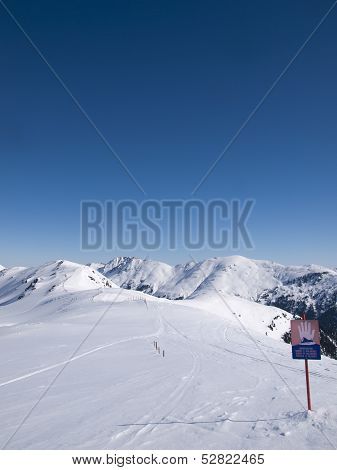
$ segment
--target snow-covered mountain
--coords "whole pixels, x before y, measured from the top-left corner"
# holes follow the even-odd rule
[[[270,261],[253,260],[239,256],[230,257],[214,258],[198,262],[190,262],[172,267],[166,264],[154,261],[125,257],[118,257],[106,264],[97,265],[98,270],[114,282],[124,288],[129,288],[149,293],[158,297],[178,300],[195,298],[206,295],[210,297],[217,296],[216,292],[278,307],[294,315],[299,315],[305,313],[310,317],[319,318],[322,330],[322,344],[324,352],[337,359],[337,270],[316,265],[294,266],[286,266]]]
[[[0,273],[0,306],[4,306],[30,296],[34,293],[38,293],[42,297],[52,292],[56,293],[96,289],[100,287],[119,287],[111,281],[95,270],[86,266],[68,261],[62,260],[47,263],[41,266],[32,268],[16,267],[2,270]]]
[[[114,282],[119,286],[128,289],[132,289],[144,292],[150,294],[156,294],[165,283],[169,279],[175,275],[175,269],[167,264],[156,261],[131,257],[117,257],[107,263],[91,263],[89,266],[95,269]]]
[[[87,266],[64,260],[53,261],[33,268],[17,267],[0,270],[0,308],[9,307],[9,311],[21,314],[42,304],[63,301],[67,306],[69,302],[85,304],[98,296],[103,299],[109,289],[120,290],[118,296],[121,301],[157,301],[165,302],[185,300],[186,305],[191,305],[196,308],[222,315],[224,308],[236,315],[252,330],[279,340],[288,330],[290,315],[275,306],[266,306],[258,305],[233,291],[219,288],[219,292],[225,295],[227,308],[212,291],[208,289],[209,275],[207,279],[203,276],[205,266],[201,269],[191,264],[173,267],[160,262],[130,258],[117,258],[106,264],[93,263]],[[217,273],[217,265],[215,264],[212,271]],[[243,283],[237,290],[244,289]],[[175,298],[175,292],[182,294]],[[241,261],[245,259],[237,258]]]
[[[238,256],[223,258],[215,258],[196,263],[192,261],[185,264],[177,265],[173,267],[164,263],[145,259],[125,257],[118,257],[105,264],[99,264],[95,263],[90,265],[122,287],[134,289],[170,299],[180,300],[188,298],[198,292],[209,290],[211,282],[222,291],[230,295],[235,295],[249,299],[256,298],[258,293],[267,286],[271,288],[276,286],[277,284],[268,271],[269,266],[266,261],[265,269],[249,259]]]
[[[238,310],[248,312],[251,302],[243,306],[242,301],[248,301],[278,308],[293,315],[299,315],[305,312],[310,317],[320,318],[323,352],[331,357],[337,358],[337,270],[314,265],[302,266],[286,266],[269,261],[252,260],[239,256],[231,256],[171,266],[162,262],[128,257],[117,257],[106,264],[96,263],[86,266],[62,260],[51,262],[35,268],[18,267],[0,270],[0,307],[31,296],[33,292],[45,295],[74,291],[88,291],[100,288],[122,288],[172,300],[195,300],[212,310],[218,302],[218,294],[241,299]],[[287,318],[270,309],[263,320],[268,334],[284,336],[285,341],[289,340],[284,321]],[[254,330],[254,322],[249,316],[249,323]]]
[[[307,448],[328,449],[336,446],[336,361],[325,357],[310,364],[314,412],[308,414],[305,409],[305,385],[303,363],[291,359],[290,347],[281,340],[288,329],[291,315],[276,307],[257,302],[266,285],[270,292],[285,285],[284,270],[273,263],[259,262],[233,257],[174,267],[146,260],[118,259],[106,265],[86,266],[61,260],[33,268],[13,268],[0,271],[0,354],[2,365],[0,369],[0,447],[8,449],[84,449],[88,448],[135,449],[216,449]],[[288,268],[286,279],[299,279],[298,273],[310,273],[312,268]],[[145,290],[146,281],[157,296],[130,289],[120,289],[114,281]],[[162,298],[176,295],[184,298],[179,301]],[[27,414],[32,409],[21,430],[18,425]],[[154,342],[158,343],[160,350],[155,349]],[[219,291],[215,294],[214,283]]]
[[[337,273],[333,270],[322,268],[305,274],[297,276],[296,278],[286,280],[281,284],[272,289],[263,291],[258,297],[258,301],[267,305],[271,305],[276,306],[295,315],[302,315],[304,312],[310,318],[318,318],[320,323],[322,348],[323,352],[333,358],[337,359]]]
[[[276,288],[294,283],[296,279],[302,279],[310,282],[314,277],[326,273],[330,276],[330,286],[337,283],[337,274],[336,270],[314,265],[302,266],[286,266],[270,261],[253,260],[240,256],[229,256],[209,259],[195,263],[194,261],[174,266],[152,260],[127,257],[116,257],[107,264],[99,263],[89,264],[121,287],[139,290],[161,297],[172,299],[185,299],[203,292],[216,289],[228,294],[257,301],[265,291],[270,291]],[[327,286],[322,283],[322,289]]]
[[[265,280],[266,273],[259,263],[233,258],[203,262],[203,274],[191,266],[167,268],[152,262],[155,271],[162,274],[159,280],[153,278],[153,290],[157,292],[171,287],[184,296],[184,300],[170,300],[130,289],[122,289],[92,267],[64,261],[48,263],[36,268],[12,268],[0,272],[0,422],[0,447],[7,449],[217,449],[221,448],[236,449],[330,449],[337,445],[337,436],[336,361],[325,357],[310,364],[314,412],[307,414],[305,406],[305,386],[303,362],[291,360],[290,346],[279,340],[288,329],[291,316],[282,310],[251,300],[260,290],[260,285],[278,285],[282,276]],[[150,262],[126,261],[124,275],[120,259],[106,271],[120,270],[119,279],[126,282],[131,273],[143,284],[151,281]],[[247,287],[245,280],[237,283],[246,271],[248,280],[258,275],[256,283]],[[222,289],[220,297],[211,290],[213,281]],[[177,280],[173,279],[173,273],[179,273]],[[154,342],[159,345],[160,351],[155,349]],[[24,427],[18,426],[25,419]]]

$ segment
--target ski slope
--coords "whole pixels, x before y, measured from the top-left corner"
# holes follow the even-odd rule
[[[65,264],[56,272],[60,283],[49,293],[47,279],[56,267],[48,267],[44,278],[40,271],[38,288],[20,300],[0,306],[0,421],[0,446],[9,449],[328,449],[337,446],[337,362],[327,358],[310,364],[314,413],[305,412],[305,382],[302,361],[291,360],[290,347],[280,341],[280,334],[288,325],[288,318],[278,314],[283,311],[229,296],[223,301],[206,295],[183,301],[160,299],[135,291],[98,285],[102,279],[93,275],[94,280],[87,281],[87,272],[74,265]],[[272,332],[267,326],[276,314],[279,325]],[[154,340],[165,353],[165,358],[154,349]],[[81,288],[75,289],[75,284],[80,279]]]

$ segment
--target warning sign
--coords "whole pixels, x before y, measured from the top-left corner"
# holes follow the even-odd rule
[[[320,360],[321,358],[320,344],[319,325],[317,320],[291,320],[291,332],[292,354],[293,359],[301,359]]]

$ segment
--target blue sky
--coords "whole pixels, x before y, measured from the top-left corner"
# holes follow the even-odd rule
[[[146,198],[187,199],[206,171],[331,5],[332,1],[173,1],[28,1],[6,0],[7,5],[146,191]],[[152,253],[134,252],[81,252],[79,238],[80,200],[98,200],[145,199],[142,194],[109,151],[4,9],[0,6],[1,106],[0,127],[1,197],[0,265],[30,265],[61,257],[83,262],[108,259],[119,254],[153,257],[173,264],[189,258],[182,249],[173,252],[163,250]],[[255,248],[236,252],[250,257],[271,259],[285,263],[314,263],[337,266],[337,187],[336,182],[337,118],[337,7],[328,17],[224,157],[195,195],[199,199],[254,199],[256,204],[248,224]],[[215,252],[202,250],[192,255],[199,259],[232,254],[230,250]]]

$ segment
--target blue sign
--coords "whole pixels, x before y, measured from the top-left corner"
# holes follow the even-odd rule
[[[296,345],[292,346],[292,358],[295,359],[321,360],[321,352],[320,345],[316,344],[311,345],[307,345],[299,344],[300,345]]]

